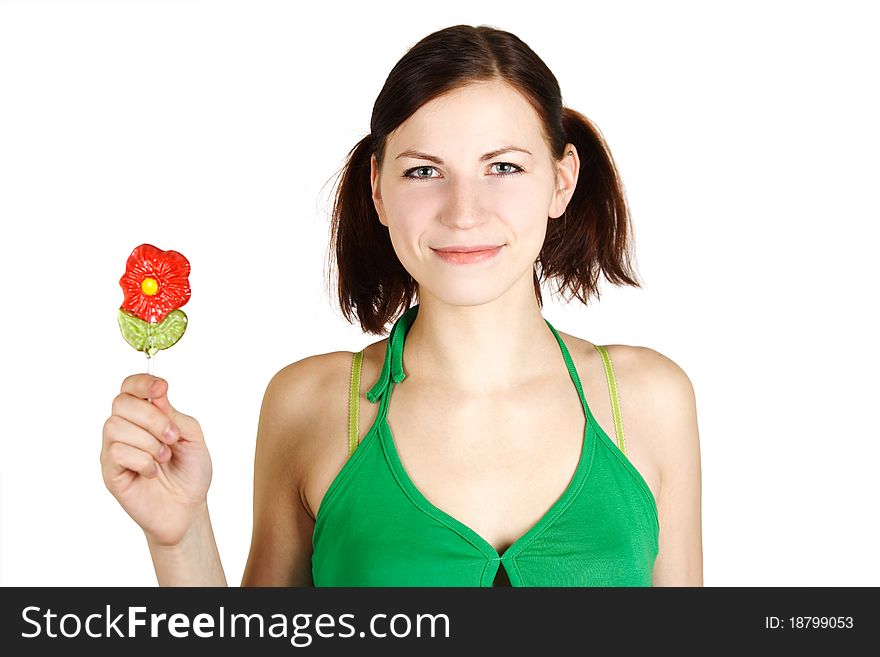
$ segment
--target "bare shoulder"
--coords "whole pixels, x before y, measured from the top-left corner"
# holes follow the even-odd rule
[[[328,377],[349,361],[353,353],[345,351],[337,351],[326,353],[311,355],[282,367],[272,378],[269,383],[268,389],[282,397],[288,397],[292,403],[300,395],[296,393],[306,393],[319,390]]]
[[[694,390],[690,379],[681,366],[669,357],[650,347],[620,344],[605,344],[617,388],[629,457],[641,472],[657,498],[668,473],[686,456],[698,452]],[[586,397],[597,421],[609,436],[615,436],[613,415],[604,363],[594,343],[568,334],[562,334],[581,377]]]
[[[286,366],[275,374],[268,387],[264,403],[267,422],[277,422],[286,429],[279,435],[277,457],[290,465],[292,482],[308,515],[314,520],[325,491],[348,457],[347,445],[348,423],[348,401],[354,351],[336,351],[309,356]],[[359,397],[359,438],[363,435],[377,409],[365,400],[365,392],[380,373],[384,358],[384,347],[386,340],[382,339],[365,347],[361,370]]]
[[[337,393],[340,388],[340,383],[344,384],[344,389],[347,394],[354,352],[348,351],[336,351],[309,356],[283,367],[272,378],[267,389],[267,399],[271,399],[275,411],[282,415],[297,416],[308,423],[309,409],[324,411],[322,401],[332,399],[338,403]],[[364,359],[362,365],[362,378],[364,379],[375,370],[377,376],[381,369],[386,338],[364,347]]]
[[[312,584],[310,563],[314,523],[313,505],[317,481],[318,491],[337,464],[341,467],[346,449],[344,428],[347,420],[346,396],[353,352],[340,351],[309,356],[285,366],[273,375],[266,387],[260,411],[255,450],[254,467],[253,529],[250,549],[241,586],[308,586]]]
[[[675,449],[687,449],[696,436],[692,428],[696,421],[696,405],[694,388],[690,378],[681,366],[669,357],[654,349],[642,346],[618,345],[609,345],[607,349],[615,369],[638,402],[640,413],[650,418],[654,428],[653,437],[661,443],[661,452],[673,457]]]
[[[654,349],[643,346],[619,345],[605,345],[617,373],[623,375],[631,385],[636,386],[648,396],[646,402],[660,404],[672,411],[682,403],[686,402],[694,396],[693,386],[690,379],[683,369],[674,360]]]
[[[287,451],[294,449],[301,453],[308,453],[313,448],[316,437],[315,429],[326,415],[331,396],[337,401],[346,398],[338,395],[348,383],[353,354],[349,351],[336,351],[308,356],[285,366],[275,373],[267,386],[261,412],[261,422],[285,428],[279,432],[266,432],[266,436],[275,435],[279,443],[277,449]]]
[[[650,347],[618,344],[603,345],[607,352],[620,393],[628,398],[628,408],[630,416],[636,414],[650,418],[653,425],[661,424],[668,425],[680,419],[682,415],[692,409],[695,403],[695,394],[691,380],[682,367],[669,357]],[[596,379],[596,374],[601,374],[604,364],[593,343],[574,336],[566,336],[565,341],[576,346],[571,351],[579,370],[581,366]]]

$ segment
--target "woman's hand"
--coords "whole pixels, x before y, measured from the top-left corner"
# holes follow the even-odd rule
[[[201,428],[195,418],[179,412],[171,406],[167,396],[168,382],[151,375],[142,373],[129,376],[123,381],[120,394],[113,399],[111,416],[105,421],[100,459],[104,483],[130,517],[142,528],[151,544],[170,547],[178,545],[196,521],[198,512],[204,508],[212,476],[212,465]]]

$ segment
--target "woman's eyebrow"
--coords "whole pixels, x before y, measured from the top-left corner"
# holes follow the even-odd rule
[[[526,149],[518,146],[510,145],[485,153],[480,157],[480,161],[485,161],[494,158],[503,153],[517,151],[532,155],[532,153]],[[402,157],[409,157],[428,160],[438,164],[443,165],[444,161],[439,157],[415,150],[405,150],[395,157],[396,160]]]

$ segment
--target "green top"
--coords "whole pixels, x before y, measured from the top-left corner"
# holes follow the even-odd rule
[[[316,517],[313,539],[312,569],[314,586],[491,586],[502,566],[512,586],[651,586],[653,566],[658,552],[659,523],[655,498],[641,475],[626,456],[616,385],[607,351],[598,345],[608,379],[618,443],[613,442],[595,420],[586,401],[576,368],[560,335],[548,321],[583,406],[586,422],[583,445],[577,468],[567,488],[538,522],[501,554],[478,533],[432,504],[414,485],[400,461],[386,417],[394,385],[405,379],[402,361],[404,339],[419,309],[415,304],[396,321],[387,341],[384,364],[378,380],[365,395],[370,402],[380,404],[376,419],[359,446],[357,425],[361,351],[354,356],[351,376],[349,458],[327,490]]]

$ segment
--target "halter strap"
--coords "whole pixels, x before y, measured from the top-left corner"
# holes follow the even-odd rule
[[[388,339],[383,367],[378,379],[372,387],[366,394],[367,399],[375,404],[387,391],[391,385],[392,380],[398,383],[404,380],[406,375],[403,369],[402,358],[404,335],[411,325],[417,314],[419,305],[417,304],[410,308],[395,322]]]

